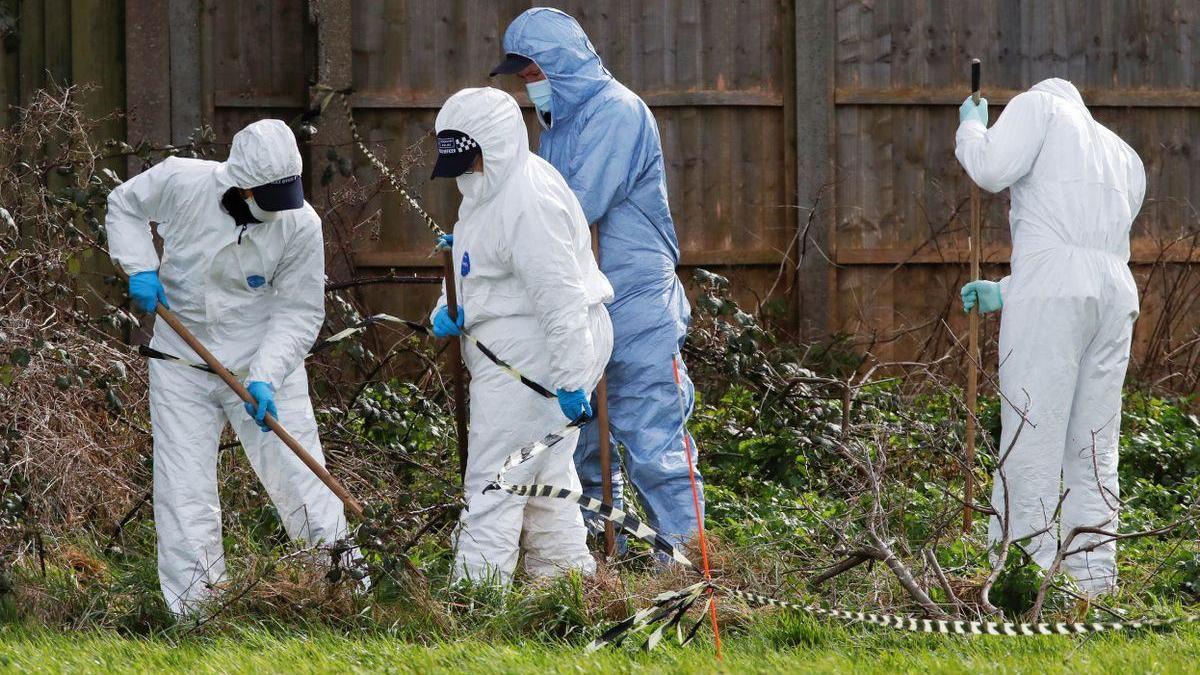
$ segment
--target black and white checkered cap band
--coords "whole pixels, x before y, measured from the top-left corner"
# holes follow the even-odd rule
[[[446,155],[461,153],[478,147],[478,143],[469,136],[464,135],[460,136],[446,136],[438,137],[438,150],[439,154]]]

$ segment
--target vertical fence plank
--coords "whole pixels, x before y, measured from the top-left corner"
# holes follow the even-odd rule
[[[836,284],[835,269],[824,257],[833,255],[834,195],[835,168],[833,161],[833,103],[834,79],[832,46],[835,39],[833,3],[797,2],[795,12],[795,70],[797,193],[799,201],[800,254],[797,285],[799,328],[802,335],[826,335],[838,324],[831,301]]]
[[[119,114],[126,108],[126,65],[124,35],[125,22],[124,3],[117,0],[71,0],[68,13],[69,29],[59,36],[66,44],[65,50],[71,83],[88,87],[83,100],[83,112],[93,120],[101,120],[95,130],[96,141],[127,138],[126,116]],[[101,298],[85,297],[95,311],[99,311],[101,302],[119,303],[124,295],[120,288],[97,283],[102,277],[113,274],[113,268],[108,256],[96,255],[83,259],[79,282],[89,284]],[[124,161],[113,157],[100,165],[119,174],[126,169]]]
[[[171,123],[171,140],[175,143],[185,143],[194,130],[203,124],[203,114],[201,62],[202,58],[200,27],[202,4],[192,0],[168,0],[169,29]]]
[[[71,45],[72,31],[71,18],[72,0],[44,0],[43,36],[44,54],[44,69],[48,85],[65,86],[72,81],[71,64],[72,58]]]
[[[125,99],[127,138],[129,143],[135,145],[144,140],[157,144],[165,144],[171,142],[171,113],[170,50],[168,33],[164,28],[169,22],[168,6],[159,0],[125,0]],[[140,158],[130,157],[127,164],[128,176],[140,171]]]
[[[20,7],[18,0],[0,0],[0,53],[0,126],[7,125],[11,119],[9,106],[19,105],[20,100],[19,61],[20,27],[19,23]]]
[[[353,16],[350,0],[310,0],[308,7],[308,19],[313,28],[316,43],[315,64],[315,84],[308,89],[308,109],[315,109],[332,92],[347,90],[352,85],[352,36]],[[320,186],[323,169],[330,164],[327,155],[331,149],[337,154],[354,157],[349,121],[344,114],[340,94],[336,94],[328,102],[325,114],[321,116],[318,134],[308,143],[305,163],[308,168],[308,184],[306,192],[327,225],[327,231],[344,235],[346,230],[337,219],[339,214],[333,212],[334,205],[324,200],[333,193],[346,182],[338,171],[332,171],[333,179],[328,185]],[[340,255],[333,263],[340,269],[353,264]],[[353,270],[330,270],[331,276],[339,272],[352,272]]]
[[[68,51],[70,58],[69,65],[72,83],[88,86],[90,90],[85,100],[85,113],[95,118],[104,118],[96,132],[104,139],[126,138],[126,120],[120,113],[126,108],[126,64],[124,46],[124,4],[118,1],[96,2],[89,0],[72,0],[70,7],[70,25]],[[119,172],[125,169],[118,160],[107,162],[107,167]]]
[[[45,55],[44,22],[45,6],[41,0],[24,0],[20,3],[19,34],[19,105],[27,105],[35,91],[45,86]]]

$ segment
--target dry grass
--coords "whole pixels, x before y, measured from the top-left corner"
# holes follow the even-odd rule
[[[146,386],[145,363],[133,351],[58,324],[52,334],[42,333],[30,319],[21,315],[0,316],[0,334],[4,335],[5,366],[1,367],[11,381],[0,390],[0,419],[8,420],[10,438],[0,470],[0,480],[25,485],[24,530],[0,529],[0,550],[17,558],[28,552],[30,528],[45,539],[54,539],[67,534],[115,526],[143,494],[149,482],[150,437],[145,429],[121,410],[145,410]]]

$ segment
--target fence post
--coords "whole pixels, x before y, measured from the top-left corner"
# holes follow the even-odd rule
[[[835,37],[834,2],[797,2],[795,8],[795,92],[797,185],[798,211],[797,226],[802,234],[796,255],[803,255],[797,270],[798,329],[803,337],[819,337],[827,334],[837,327],[835,269],[823,256],[832,254],[834,216],[833,191],[834,171],[832,135],[834,131],[834,97],[833,45]],[[810,219],[809,210],[820,204]]]

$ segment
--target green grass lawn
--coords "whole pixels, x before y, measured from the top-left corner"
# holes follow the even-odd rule
[[[1195,672],[1200,658],[1200,629],[1189,627],[1163,632],[1081,638],[951,638],[888,633],[862,628],[844,628],[790,619],[767,619],[748,632],[725,640],[725,662],[717,665],[709,642],[684,647],[665,646],[649,654],[631,650],[608,650],[588,656],[576,645],[555,645],[542,642],[493,644],[473,640],[424,646],[377,635],[350,636],[322,631],[312,633],[252,630],[176,640],[131,638],[103,632],[61,633],[0,628],[0,672],[109,672],[116,671],[217,673],[316,672],[409,672],[592,673],[694,672],[773,673],[777,672],[932,673],[1075,673]]]

